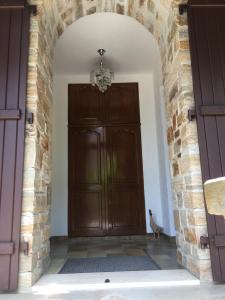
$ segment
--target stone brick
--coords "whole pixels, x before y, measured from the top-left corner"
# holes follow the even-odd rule
[[[177,162],[174,162],[173,165],[173,175],[174,177],[178,175],[179,175],[179,166]]]
[[[90,15],[96,12],[96,7],[91,7],[93,8],[89,8],[87,11],[87,15]]]
[[[179,208],[184,208],[183,202],[184,204],[183,195],[183,194],[180,190],[178,193],[177,191],[177,195],[178,205],[177,203],[178,207]]]
[[[192,244],[197,244],[197,240],[196,233],[194,228],[184,228],[184,232],[185,238],[186,241]]]
[[[124,14],[124,6],[118,3],[117,2],[116,8],[116,12],[119,14]]]
[[[205,211],[189,211],[188,214],[188,221],[189,225],[196,226],[194,225],[199,226],[206,226],[206,216]]]
[[[174,140],[173,129],[174,128],[170,127],[167,129],[167,138],[168,144],[171,144],[173,141]]]
[[[214,280],[212,278],[212,274],[211,263],[210,259],[205,259],[207,260],[200,261],[200,279],[203,281],[210,281]]]
[[[196,173],[191,173],[187,175],[185,175],[184,180],[185,178],[185,183],[188,188],[188,186],[192,186],[194,187],[198,186],[202,187],[200,188],[201,192],[203,188],[202,183],[202,176],[201,172],[194,172]]]
[[[179,139],[175,142],[174,147],[174,153],[177,154],[181,152],[181,139]]]
[[[191,173],[195,171],[199,171],[200,161],[199,155],[197,154],[192,154],[190,155],[183,155],[182,157],[181,166],[181,170],[182,174],[189,173]]]
[[[177,260],[180,265],[184,264],[183,263],[183,259],[181,251],[177,251]]]
[[[30,272],[21,272],[19,275],[19,279],[18,286],[19,290],[22,289],[31,287],[33,283],[32,278],[32,273]]]
[[[192,191],[188,192],[184,192],[184,206],[187,208],[204,209],[204,199],[203,192],[201,191]]]
[[[179,128],[183,123],[185,123],[187,118],[185,116],[183,112],[179,114],[177,118],[177,124]]]
[[[27,256],[22,253],[22,255],[20,255],[19,262],[20,268],[20,272],[24,273],[27,272],[31,272],[32,270],[32,257],[31,255]]]
[[[189,48],[189,41],[180,41],[180,48],[183,50],[188,50]]]
[[[184,227],[182,228],[187,227],[188,223],[187,218],[187,214],[186,210],[180,210],[180,216],[181,226]]]
[[[180,136],[180,130],[178,129],[175,133],[174,135],[176,139],[177,138]]]
[[[187,264],[187,266],[191,273],[197,277],[198,278],[200,278],[200,265],[198,260],[191,257],[188,257]]]
[[[173,130],[176,130],[177,126],[177,118],[176,114],[174,115],[173,116]]]
[[[177,210],[174,211],[174,216],[175,226],[177,231],[180,231],[181,225],[180,224],[180,220],[179,211]]]
[[[147,6],[148,10],[152,13],[154,13],[155,9],[155,4],[153,0],[148,0],[147,2]]]

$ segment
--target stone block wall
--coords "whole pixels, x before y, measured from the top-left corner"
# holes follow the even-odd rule
[[[174,203],[174,212],[177,235],[178,258],[181,264],[198,277],[207,280],[211,278],[211,268],[208,250],[200,250],[199,237],[207,233],[200,165],[196,123],[188,121],[187,115],[188,109],[194,106],[187,22],[186,15],[179,16],[178,4],[185,1],[177,0],[29,0],[29,3],[38,5],[38,15],[31,17],[28,79],[27,100],[27,110],[34,112],[34,123],[26,127],[24,182],[21,239],[29,242],[30,248],[28,257],[21,255],[20,260],[20,286],[31,286],[47,268],[50,262],[49,251],[51,195],[51,150],[52,128],[52,70],[54,47],[58,38],[68,26],[81,17],[98,12],[111,12],[131,16],[145,26],[156,39],[158,43],[161,55],[163,79],[164,83],[166,115],[168,131],[167,131]]]

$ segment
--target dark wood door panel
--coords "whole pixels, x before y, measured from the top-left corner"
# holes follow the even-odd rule
[[[145,234],[145,221],[143,218],[143,207],[140,203],[142,199],[142,196],[138,188],[130,187],[129,186],[125,187],[120,187],[111,185],[109,188],[109,202],[108,207],[109,215],[108,217],[109,221],[108,230],[110,235],[114,235],[118,234],[122,235],[125,234]]]
[[[225,42],[223,36],[225,29],[225,0],[190,0],[188,4],[188,16],[193,75],[194,92],[196,107],[199,142],[203,182],[209,179],[225,176],[225,116],[223,112],[225,104]],[[207,214],[208,233],[210,242],[210,247],[213,277],[215,281],[225,281],[225,248],[215,244],[215,237],[219,235],[222,239],[225,235],[225,222],[223,217],[211,215]],[[221,107],[221,113],[219,113],[219,107]]]
[[[68,119],[70,125],[75,124],[80,124],[78,125],[85,124],[100,124],[102,120],[103,109],[102,102],[102,98],[100,92],[96,88],[89,84],[71,84],[68,91],[69,95],[69,104]]]
[[[77,185],[86,184],[84,185],[93,184],[102,184],[103,172],[101,168],[102,161],[103,157],[102,147],[103,143],[103,127],[73,128],[69,127],[69,138],[70,146],[69,144],[70,167],[70,178],[72,183]]]
[[[87,189],[82,191],[82,190],[71,193],[70,198],[71,205],[70,206],[70,210],[72,213],[70,217],[70,236],[85,236],[100,235],[98,236],[104,235],[105,231],[105,227],[103,205],[103,195],[102,191],[96,191]]]
[[[106,131],[107,143],[107,153],[108,167],[107,172],[108,176],[107,180],[108,192],[108,204],[109,234],[136,234],[145,233],[145,213],[142,163],[140,126],[124,125],[122,126],[117,126],[107,127]]]
[[[114,127],[107,127],[106,134],[108,143],[107,147],[108,153],[108,157],[110,168],[110,183],[130,183],[137,184],[139,181],[139,164],[141,164],[140,151],[140,142],[141,144],[140,135],[140,131],[139,127],[129,126],[116,126]]]
[[[105,108],[104,115],[105,121],[108,123],[122,123],[126,124],[131,123],[136,123],[136,124],[140,123],[139,107],[139,103],[138,84],[136,83],[114,83],[106,92],[103,96]]]
[[[138,87],[138,83],[113,83],[111,87],[104,93],[99,92],[97,88],[89,84],[70,84],[68,89],[69,99],[69,110],[68,112],[69,124],[80,125],[106,124],[117,123],[129,123],[138,124],[140,123],[139,108]]]
[[[69,235],[72,236],[82,235],[86,236],[91,235],[103,235],[105,227],[105,214],[104,193],[104,170],[102,166],[104,162],[103,142],[104,138],[104,127],[69,127]]]
[[[20,244],[20,228],[22,197],[23,161],[24,155],[25,108],[26,90],[27,59],[28,55],[29,19],[29,8],[24,6],[25,2],[17,7],[10,8],[14,2],[4,1],[4,4],[0,3],[0,106],[0,247],[0,291],[12,291],[17,289],[18,279],[19,248]]]

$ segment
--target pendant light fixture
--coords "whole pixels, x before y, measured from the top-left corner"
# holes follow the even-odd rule
[[[99,90],[103,93],[106,91],[109,86],[111,86],[113,78],[114,78],[114,72],[113,72],[109,69],[104,67],[103,62],[103,57],[106,51],[107,50],[101,49],[100,48],[97,52],[99,53],[100,57],[100,61],[99,65],[95,70],[91,71],[90,76],[90,81],[93,86],[97,86]]]

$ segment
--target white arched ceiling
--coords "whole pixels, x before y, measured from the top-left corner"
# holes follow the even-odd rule
[[[55,74],[87,74],[95,67],[99,59],[97,51],[100,47],[106,49],[105,62],[115,73],[147,73],[151,72],[156,68],[160,68],[160,62],[158,46],[152,34],[146,28],[133,18],[112,13],[97,13],[92,15],[83,17],[68,27],[64,32],[57,42],[55,49],[54,70]]]

